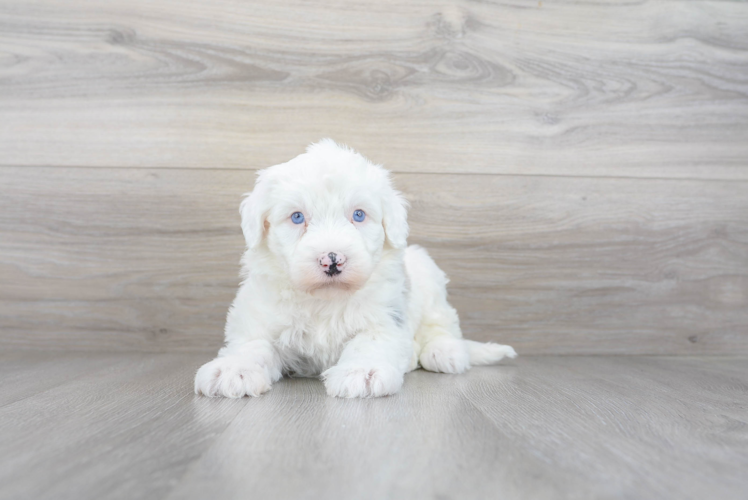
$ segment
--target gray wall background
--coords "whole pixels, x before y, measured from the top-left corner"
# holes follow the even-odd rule
[[[0,5],[0,346],[100,350],[203,350],[220,346],[224,316],[238,284],[238,263],[243,247],[238,211],[241,194],[251,189],[256,169],[286,161],[323,136],[346,143],[395,172],[396,183],[411,202],[411,242],[425,245],[452,279],[450,291],[467,337],[513,344],[523,354],[563,353],[710,354],[748,352],[748,3],[716,1],[573,2],[369,1],[157,1],[1,0]]]

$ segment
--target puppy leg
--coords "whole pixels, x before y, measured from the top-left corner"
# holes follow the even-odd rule
[[[415,340],[421,347],[419,357],[420,364],[424,369],[435,372],[450,373],[454,374],[467,372],[471,365],[469,351],[462,337],[459,325],[459,319],[457,313],[446,301],[446,297],[439,297],[439,300],[435,300],[428,313],[424,315],[422,322],[415,334]]]
[[[423,343],[420,350],[419,359],[420,364],[424,369],[435,372],[450,373],[462,373],[469,370],[471,366],[495,364],[505,358],[516,358],[517,354],[511,346],[491,343],[484,343],[472,341],[456,337],[442,328],[432,325],[422,326],[417,335],[418,340]]]
[[[282,378],[280,358],[270,342],[266,340],[254,340],[238,346],[226,347],[220,350],[217,358],[203,365],[196,374],[194,387],[195,393],[211,397],[221,396],[232,398],[240,398],[244,396],[258,396],[271,389],[272,383]]]
[[[386,396],[398,392],[403,383],[404,373],[408,370],[412,356],[412,343],[410,339],[388,338],[384,335],[368,334],[360,334],[348,343],[336,365],[325,371],[322,375],[328,395],[345,398]]]
[[[422,367],[428,371],[458,374],[469,370],[471,365],[469,352],[464,339],[453,337],[449,332],[438,326],[429,325],[421,327],[418,337],[423,343],[419,357],[419,361]]]

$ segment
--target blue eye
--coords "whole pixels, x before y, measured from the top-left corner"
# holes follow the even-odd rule
[[[353,214],[353,220],[357,222],[361,222],[365,219],[366,215],[364,211],[360,210],[355,210]]]
[[[299,224],[303,223],[305,219],[304,215],[300,212],[294,212],[291,216],[291,220],[292,220],[294,224]]]

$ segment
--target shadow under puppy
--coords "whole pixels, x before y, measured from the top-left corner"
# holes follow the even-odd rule
[[[195,393],[226,397],[259,396],[284,375],[322,376],[328,395],[340,397],[374,397],[394,394],[402,387],[404,374],[420,366],[434,372],[463,373],[473,365],[492,364],[517,353],[509,346],[463,340],[457,313],[447,300],[447,278],[422,247],[408,246],[407,201],[392,187],[389,172],[353,151],[327,139],[311,145],[303,155],[259,172],[254,190],[242,203],[240,209],[247,249],[242,259],[242,283],[226,318],[225,345],[215,359],[199,368],[195,380]]]

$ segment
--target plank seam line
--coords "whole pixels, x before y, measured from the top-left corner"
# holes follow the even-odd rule
[[[40,395],[45,393],[54,391],[58,388],[87,376],[105,371],[112,365],[110,364],[90,371],[83,372],[63,382],[48,386],[47,386],[31,394],[27,394],[20,398],[0,405],[0,409],[3,409],[7,407]],[[49,351],[45,349],[24,349],[18,351],[23,352],[61,352],[59,351]],[[70,352],[79,353],[79,351],[62,351],[65,352]]]
[[[720,178],[644,176],[606,175],[572,175],[512,173],[502,172],[497,173],[483,172],[421,172],[394,170],[388,170],[394,175],[428,175],[461,176],[510,177],[550,178],[564,179],[562,178],[596,179],[632,180],[706,182],[731,182],[748,183],[748,178],[740,178],[730,177]],[[0,169],[23,168],[35,169],[54,168],[64,169],[119,170],[164,170],[187,171],[220,171],[257,172],[263,168],[213,167],[179,167],[155,166],[151,167],[145,166],[91,166],[55,165],[10,165],[0,164]]]

